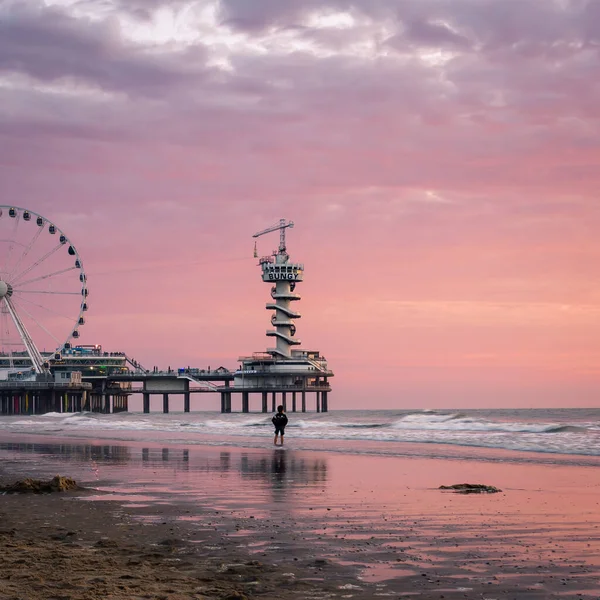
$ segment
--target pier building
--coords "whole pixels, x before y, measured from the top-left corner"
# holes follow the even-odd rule
[[[104,412],[119,412],[128,410],[128,397],[133,393],[131,383],[111,381],[111,377],[134,372],[132,360],[123,352],[103,352],[100,345],[71,347],[70,345],[61,352],[39,352],[48,372],[36,375],[28,352],[0,353],[0,371],[6,375],[6,379],[0,381],[0,392],[5,400],[0,409],[0,414],[42,414],[46,412],[76,412],[81,411]]]
[[[140,363],[123,352],[107,352],[99,345],[70,347],[61,353],[41,352],[43,359],[48,364],[49,374],[36,376],[31,365],[31,359],[25,351],[11,354],[0,353],[0,371],[7,375],[6,380],[0,380],[0,414],[41,414],[47,412],[66,412],[87,411],[105,413],[123,412],[129,409],[128,400],[133,393],[143,395],[143,412],[150,413],[150,396],[159,395],[162,399],[162,412],[168,413],[170,409],[170,396],[183,395],[184,412],[191,412],[191,396],[198,394],[215,393],[231,384],[234,377],[231,371],[223,367],[212,368],[145,369]],[[33,402],[33,391],[37,396]]]

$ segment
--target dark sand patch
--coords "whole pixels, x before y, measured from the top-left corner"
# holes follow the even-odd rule
[[[28,478],[4,485],[0,485],[0,493],[15,494],[34,493],[41,494],[59,492],[75,491],[83,489],[71,478],[57,475],[50,480],[44,481],[38,479]]]
[[[128,514],[115,501],[105,500],[83,501],[88,491],[61,494],[0,495],[0,600],[126,600],[159,599],[169,600],[198,599],[241,600],[253,598],[276,599],[336,597],[336,591],[346,580],[345,570],[314,559],[302,567],[301,561],[292,560],[289,568],[282,569],[240,551],[219,532],[205,530],[200,534],[185,524],[168,517],[156,524],[143,523]],[[329,567],[330,581],[323,577],[317,582],[310,580]]]

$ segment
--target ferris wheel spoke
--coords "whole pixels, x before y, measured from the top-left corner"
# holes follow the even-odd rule
[[[8,273],[8,267],[13,250],[16,242],[17,236],[16,234],[17,232],[20,220],[20,216],[18,213],[15,219],[15,224],[13,228],[12,235],[12,239],[8,249],[7,255],[4,264],[3,273]]]
[[[40,265],[49,258],[61,248],[64,246],[60,243],[49,251],[43,256],[38,260],[16,276],[11,283],[14,285],[19,282],[19,280],[34,269]]]
[[[48,335],[55,340],[57,344],[60,344],[60,340],[43,325],[29,312],[21,305],[17,305],[14,301],[15,307],[18,306],[19,310],[29,317],[34,323]]]
[[[24,293],[42,294],[59,295],[72,295],[79,296],[82,294],[79,292],[64,292],[56,291],[36,290],[19,290],[19,293],[23,294]]]
[[[5,339],[5,324],[6,316],[4,310],[4,303],[2,303],[2,310],[0,313],[0,335],[1,355],[3,360],[7,355],[5,351],[9,343]]]
[[[18,282],[18,290],[22,292],[21,287],[32,283],[50,278],[77,269],[77,267],[73,266],[60,270],[41,276],[37,277],[24,281]]]
[[[37,228],[36,232],[31,240],[24,250],[12,269],[8,277],[12,278],[22,262],[27,256],[33,247],[35,243],[40,236],[44,228],[44,226]]]
[[[24,297],[19,297],[19,303],[24,302],[30,305],[35,306],[44,310],[56,316],[58,316],[69,321],[69,322],[73,322],[73,318],[62,314],[55,311],[41,304],[34,302],[28,298]]]

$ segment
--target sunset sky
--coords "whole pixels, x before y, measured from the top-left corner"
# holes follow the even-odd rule
[[[600,393],[600,1],[587,0],[0,0],[0,202],[36,210],[62,228],[77,247],[88,274],[90,311],[80,341],[126,352],[146,366],[236,366],[237,357],[267,348],[269,285],[261,282],[251,235],[285,217],[296,222],[287,239],[292,259],[306,264],[297,334],[305,348],[321,350],[335,373],[330,408],[382,408],[599,406]],[[258,239],[259,254],[269,254],[279,243],[276,233]]]

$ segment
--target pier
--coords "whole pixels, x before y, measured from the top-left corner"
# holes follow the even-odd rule
[[[161,370],[154,366],[150,371],[124,352],[107,352],[99,345],[79,345],[72,343],[80,338],[79,328],[85,324],[89,298],[89,290],[81,256],[62,230],[41,215],[18,207],[0,206],[0,227],[7,223],[10,231],[2,241],[8,243],[6,265],[0,273],[0,314],[4,322],[0,351],[0,413],[6,415],[88,411],[108,414],[129,411],[129,398],[134,394],[141,394],[143,413],[150,413],[152,396],[162,397],[162,413],[169,413],[171,395],[183,396],[183,412],[206,408],[195,400],[206,394],[219,394],[221,413],[274,412],[279,404],[290,412],[327,412],[329,408],[330,380],[333,375],[320,351],[300,349],[296,321],[302,316],[291,306],[301,300],[295,289],[304,279],[304,264],[291,260],[286,248],[286,231],[294,226],[293,222],[282,219],[274,225],[255,234],[254,238],[279,231],[279,247],[270,254],[259,258],[256,241],[254,252],[260,268],[262,281],[270,285],[270,299],[265,306],[270,315],[270,326],[265,335],[276,343],[264,351],[238,358],[239,367],[233,370],[224,367],[203,369],[191,367]],[[40,351],[38,347],[54,346],[59,337],[50,330],[59,320],[44,321],[48,313],[67,317],[62,312],[67,297],[74,308],[73,325],[65,341],[54,351]],[[49,250],[38,255],[30,251],[38,238],[44,240]],[[42,343],[37,343],[29,331],[49,334]],[[28,243],[21,242],[16,234],[22,223]],[[45,263],[50,256],[56,259],[56,267]],[[31,306],[40,307],[40,314],[33,315]],[[69,285],[61,276],[69,273]],[[12,251],[21,247],[21,254]]]
[[[233,372],[221,370],[181,369],[180,372],[124,372],[102,375],[89,371],[84,373],[79,381],[71,381],[72,374],[78,374],[82,371],[56,371],[57,380],[35,381],[14,379],[0,382],[0,415],[35,414],[88,411],[107,414],[128,411],[128,399],[133,394],[142,394],[143,413],[150,413],[150,398],[159,395],[162,399],[162,413],[170,413],[170,397],[174,395],[183,396],[183,412],[189,412],[202,406],[192,405],[192,398],[207,394],[219,394],[221,413],[242,412],[275,412],[277,405],[282,404],[287,412],[328,412],[328,394],[331,390],[326,374],[321,377],[298,377],[298,373],[294,373],[295,383],[288,385],[263,380],[257,371],[243,373],[244,382],[240,385],[233,385],[236,377],[241,378],[242,374],[240,370]],[[68,376],[68,381],[60,380],[61,374]]]

